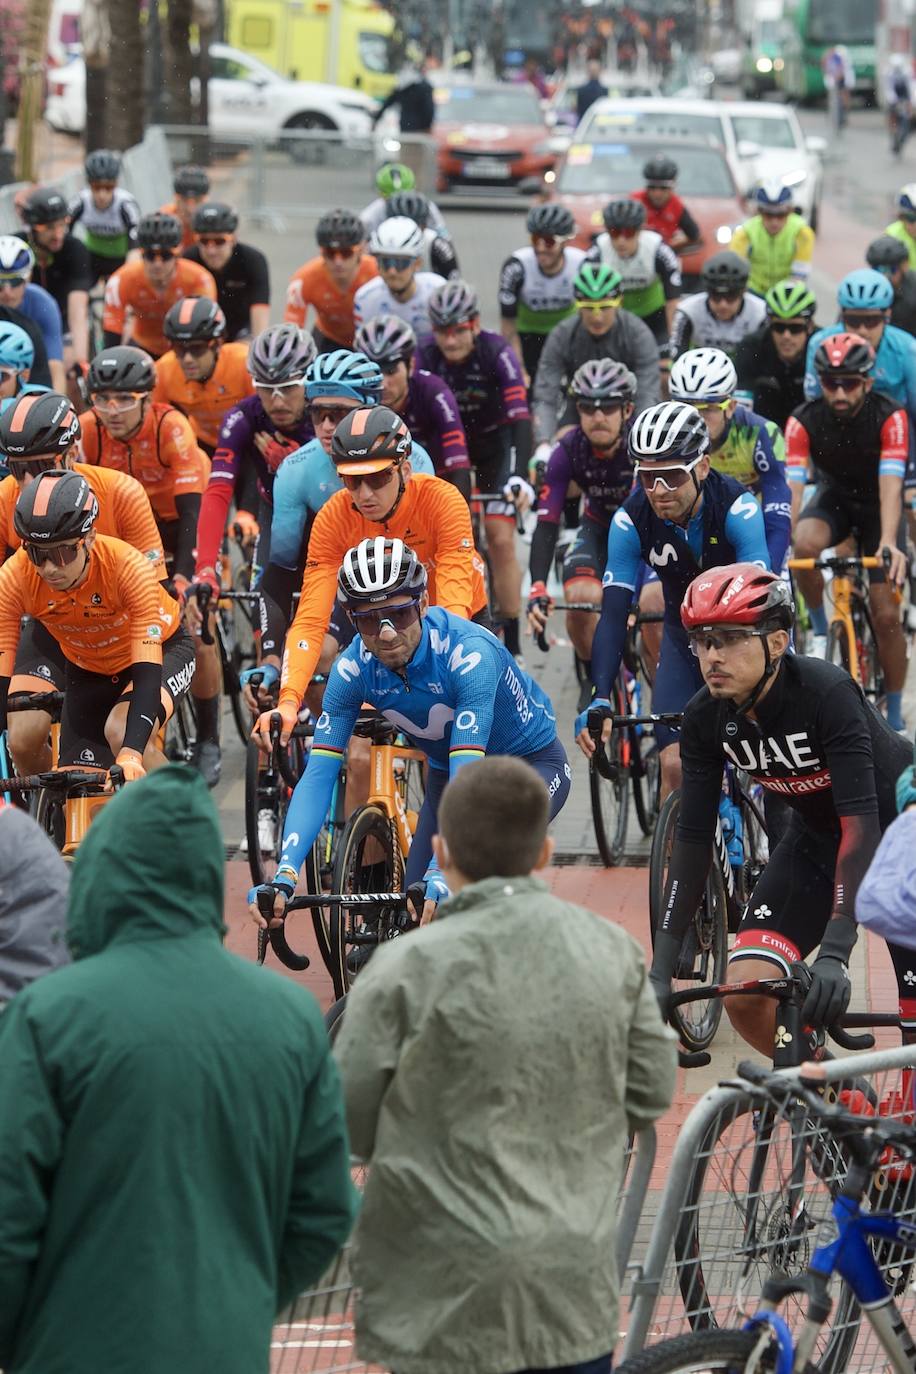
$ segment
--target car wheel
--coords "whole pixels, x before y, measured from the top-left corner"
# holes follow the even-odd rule
[[[298,137],[285,140],[285,146],[292,161],[301,164],[324,164],[328,161],[331,150],[335,145],[332,141],[323,139],[313,140]],[[338,127],[329,117],[316,112],[307,112],[292,117],[283,128],[287,130],[294,130],[300,133],[311,131],[336,132]]]

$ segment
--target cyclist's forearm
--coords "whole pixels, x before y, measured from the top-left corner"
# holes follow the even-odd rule
[[[189,579],[193,578],[194,566],[194,554],[201,501],[200,493],[186,493],[175,498],[175,504],[178,517],[178,528],[176,534],[173,573]]]
[[[610,699],[612,685],[619,670],[627,629],[627,621],[633,589],[622,586],[611,586],[604,589],[601,612],[593,641],[591,665],[592,680],[597,698]]]
[[[11,678],[8,676],[0,676],[0,731],[7,729],[7,703]]]
[[[274,880],[290,885],[294,890],[302,866],[318,834],[329,807],[335,782],[339,773],[343,758],[343,750],[331,750],[323,746],[311,750],[306,770],[294,790],[286,816],[282,846]]]
[[[457,468],[442,474],[460,493],[470,505],[472,487],[471,478],[471,470],[468,466],[464,468]]]
[[[510,426],[510,440],[512,448],[512,463],[510,475],[519,475],[527,480],[529,463],[533,449],[532,423],[529,418],[513,421]]]
[[[653,968],[668,979],[672,976],[675,961],[685,933],[697,909],[707,879],[712,851],[710,837],[701,845],[677,836],[673,845],[661,922],[657,931]]]
[[[533,532],[530,556],[529,569],[532,583],[547,581],[556,546],[559,531],[557,524],[540,518]]]
[[[260,587],[261,599],[259,604],[260,626],[260,662],[272,656],[280,660],[289,623],[289,617],[285,616],[281,607],[265,586],[263,580]]]
[[[76,362],[88,362],[88,291],[73,291],[68,294],[67,303],[68,326],[71,337],[71,344]]]

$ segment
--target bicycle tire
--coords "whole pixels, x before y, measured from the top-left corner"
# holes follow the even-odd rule
[[[758,1333],[732,1329],[722,1329],[687,1333],[648,1347],[636,1355],[615,1366],[615,1374],[700,1374],[704,1371],[722,1370],[740,1372],[745,1368],[759,1341]],[[757,1366],[761,1374],[774,1366],[761,1363]]]
[[[261,752],[254,740],[248,740],[246,752],[244,807],[245,831],[248,849],[248,862],[250,875],[255,886],[265,883],[272,877],[261,850],[258,823],[262,803],[272,795],[265,787],[273,788],[275,783],[271,781],[271,770],[261,768]]]
[[[328,842],[328,828],[326,822],[321,829],[306,857],[304,868],[305,880],[307,891],[316,893],[331,890],[325,883],[325,878],[330,878],[324,859],[324,852]],[[310,909],[316,941],[322,961],[329,974],[333,972],[331,949],[331,925],[329,907],[316,905]]]
[[[885,696],[885,687],[878,649],[877,640],[868,606],[864,602],[853,610],[853,617],[859,660],[859,674],[860,684],[867,698],[877,706]]]
[[[589,765],[589,784],[593,824],[600,857],[606,869],[614,867],[619,863],[625,845],[630,794],[629,773],[630,740],[628,731],[613,730],[606,745],[599,743]],[[616,686],[613,693],[613,707],[615,714],[625,714],[625,700]],[[603,755],[612,776],[605,777],[598,766],[599,750]]]
[[[251,733],[252,723],[251,713],[245,703],[239,676],[242,665],[242,656],[234,636],[234,628],[230,628],[231,611],[224,619],[223,613],[219,612],[214,621],[221,662],[223,681],[223,691],[228,696],[234,723],[240,740],[243,746],[247,746]]]
[[[66,805],[59,791],[42,787],[36,795],[34,810],[34,818],[37,824],[48,837],[58,851],[62,851],[66,838]]]
[[[332,882],[334,891],[339,893],[394,892],[401,891],[403,883],[403,860],[394,840],[391,821],[386,811],[378,804],[366,804],[357,808],[350,816],[338,847]],[[338,904],[330,907],[330,935],[331,975],[336,999],[344,997],[356,972],[348,966],[348,952],[362,947],[355,944],[354,935],[368,936],[370,932],[356,929],[359,918],[353,908],[342,907]],[[382,852],[363,862],[363,850],[371,838]],[[384,918],[384,911],[371,918],[380,931]]]
[[[345,995],[334,1002],[325,1014],[324,1020],[329,1042],[333,1046],[343,1023],[343,1017],[346,1009],[347,995]]]
[[[170,762],[190,763],[196,739],[197,725],[191,694],[187,692],[180,697],[175,710],[171,716],[167,725],[164,752]]]
[[[660,806],[660,788],[661,784],[660,755],[653,734],[644,727],[631,727],[630,733],[632,757],[636,761],[631,767],[631,775],[634,807],[638,824],[644,836],[651,836],[657,823]]]

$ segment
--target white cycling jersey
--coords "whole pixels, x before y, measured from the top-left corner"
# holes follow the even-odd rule
[[[749,293],[745,294],[740,308],[733,320],[723,321],[716,319],[708,305],[708,293],[701,292],[681,300],[675,313],[670,340],[670,351],[672,359],[691,348],[718,348],[732,356],[745,336],[761,327],[766,317],[766,304],[761,298]]]
[[[434,291],[444,283],[445,279],[435,273],[418,271],[414,279],[416,290],[408,301],[399,301],[391,292],[380,276],[372,279],[359,288],[354,297],[354,319],[357,327],[368,320],[383,314],[392,314],[409,323],[418,337],[431,332],[432,326],[428,311],[429,300]]]

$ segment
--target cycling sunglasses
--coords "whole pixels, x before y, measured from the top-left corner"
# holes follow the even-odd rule
[[[365,485],[372,491],[382,490],[389,482],[396,471],[397,465],[392,464],[379,471],[369,472],[358,474],[339,474],[347,490],[351,492],[356,492],[360,486]]]
[[[740,300],[743,294],[742,290],[717,290],[715,289],[708,292],[708,299],[729,302],[734,302]]]
[[[213,348],[214,344],[212,341],[176,341],[171,344],[177,357],[188,356],[197,359],[202,358]]]
[[[59,466],[61,459],[56,454],[33,458],[19,458],[7,456],[7,465],[12,475],[17,479],[29,476],[36,478],[46,472]]]
[[[253,383],[257,394],[284,399],[284,393],[297,389],[301,390],[304,386],[304,376],[300,378],[280,383]]]
[[[311,420],[315,428],[324,423],[329,422],[336,427],[345,417],[351,413],[351,408],[320,404],[313,404],[308,407]]]
[[[129,410],[136,404],[144,399],[147,393],[130,392],[118,393],[93,393],[91,397],[92,407],[98,410],[116,412]]]
[[[562,245],[569,241],[569,236],[559,236],[548,234],[532,234],[531,239],[533,247],[540,245],[548,250],[552,250],[559,245]]]
[[[397,373],[402,364],[406,363],[406,359],[400,359],[395,361],[390,360],[385,362],[378,363],[379,368],[384,376],[391,376]]]
[[[771,332],[781,334],[787,334],[798,336],[806,333],[808,329],[808,324],[801,322],[790,322],[774,320],[770,322],[770,328]]]
[[[861,376],[838,376],[822,375],[820,379],[823,390],[830,392],[842,392],[848,394],[853,393],[865,384],[865,378]]]
[[[842,317],[843,323],[851,332],[861,327],[865,328],[876,327],[885,323],[885,316],[883,312],[875,311],[863,312],[844,313]]]
[[[749,639],[760,637],[759,631],[750,630],[742,628],[730,628],[726,627],[717,629],[703,628],[687,632],[690,651],[694,656],[698,656],[700,646],[708,649],[723,650],[734,646]]]
[[[475,325],[476,317],[472,319],[456,323],[446,324],[433,323],[433,333],[439,335],[448,336],[472,331]]]
[[[637,464],[635,474],[644,490],[651,493],[659,482],[666,491],[674,491],[685,485],[691,478],[695,467],[702,459],[702,455],[685,464],[676,464],[654,467],[647,467]]]
[[[599,301],[577,300],[574,302],[576,310],[583,311],[598,311],[613,307],[619,307],[622,303],[623,297],[622,294],[611,298],[607,298]]]
[[[113,192],[116,189],[117,183],[112,181],[93,181],[89,183],[90,190],[111,191]]]
[[[632,227],[622,226],[620,227],[614,227],[609,230],[609,234],[613,238],[631,239],[636,237],[639,231]]]
[[[646,190],[662,190],[669,191],[673,189],[675,181],[650,181],[646,183]]]
[[[695,409],[702,413],[706,411],[719,409],[724,412],[731,403],[731,398],[717,402],[712,401],[708,402],[704,402],[696,401],[692,403]]]
[[[145,262],[150,262],[161,261],[165,262],[174,260],[177,256],[177,250],[165,248],[146,248],[142,250],[142,257]]]
[[[622,411],[624,403],[619,400],[603,399],[576,400],[576,408],[579,413],[585,415],[593,415],[597,413],[613,414]]]
[[[381,270],[390,271],[402,271],[410,267],[413,263],[415,259],[411,257],[391,255],[376,255],[376,261],[378,266]]]
[[[419,598],[415,598],[400,606],[381,609],[371,609],[360,611],[348,609],[348,614],[361,634],[377,638],[383,625],[388,624],[396,631],[404,630],[419,618]]]
[[[230,236],[214,234],[215,235],[198,235],[197,238],[198,243],[204,246],[212,246],[219,247],[223,246],[231,241]]]
[[[321,246],[321,255],[327,260],[332,260],[337,259],[344,260],[348,260],[355,256],[358,250],[356,246],[348,245],[340,246]]]
[[[12,368],[0,367],[0,385],[3,385],[12,380],[15,380],[20,374],[16,369]]]
[[[0,288],[4,287],[17,288],[27,284],[29,278],[19,275],[17,276],[0,276]]]
[[[22,545],[27,556],[34,566],[40,567],[48,561],[57,567],[65,567],[74,562],[85,542],[82,539],[74,543],[63,543],[48,545],[36,544],[24,541]]]

